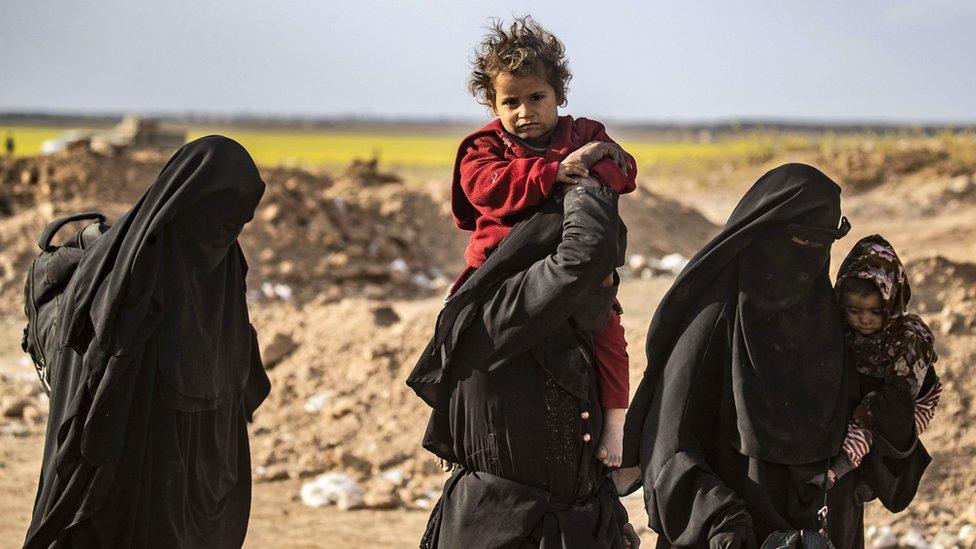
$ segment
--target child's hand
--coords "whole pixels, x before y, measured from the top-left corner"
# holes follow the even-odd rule
[[[557,170],[556,181],[562,183],[570,185],[574,185],[579,183],[578,178],[589,177],[589,171],[586,165],[579,161],[567,158],[561,162]]]
[[[605,157],[609,157],[618,165],[625,175],[629,172],[630,164],[626,154],[620,146],[614,143],[599,141],[592,141],[568,155],[564,161],[582,162],[588,169]]]

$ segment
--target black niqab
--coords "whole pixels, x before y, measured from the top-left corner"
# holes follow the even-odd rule
[[[824,497],[810,482],[839,451],[849,413],[856,402],[856,379],[845,357],[841,319],[830,289],[828,262],[830,243],[847,231],[849,224],[840,220],[840,188],[816,168],[792,163],[768,172],[746,193],[720,234],[696,254],[661,301],[650,326],[647,342],[648,366],[629,409],[625,427],[623,468],[616,473],[621,484],[640,478],[651,528],[659,533],[659,546],[750,546],[777,530],[818,529],[817,511]],[[852,476],[835,485],[829,495],[831,514],[827,531],[838,547],[862,544],[862,512],[851,495],[857,479]]]
[[[213,135],[185,145],[170,159],[146,194],[88,250],[65,292],[58,335],[64,346],[53,374],[51,408],[40,487],[25,546],[75,545],[181,545],[239,546],[245,533],[250,499],[250,465],[245,422],[271,388],[261,366],[245,300],[246,261],[236,239],[260,201],[265,187],[249,154],[235,141]]]
[[[636,464],[636,442],[648,408],[649,386],[670,363],[675,346],[703,307],[702,296],[715,294],[708,288],[729,285],[736,297],[727,307],[735,309],[730,357],[733,407],[738,449],[745,455],[783,464],[803,464],[835,455],[846,418],[843,332],[829,281],[828,268],[830,243],[847,232],[846,219],[838,229],[840,188],[819,170],[800,164],[789,164],[768,172],[753,185],[734,210],[721,233],[695,255],[662,300],[652,320],[647,340],[648,368],[644,385],[637,393],[629,411],[627,461]],[[793,236],[809,241],[811,245],[795,243]],[[709,331],[712,326],[695,326]]]

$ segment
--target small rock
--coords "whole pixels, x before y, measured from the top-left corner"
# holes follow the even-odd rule
[[[32,423],[39,423],[44,420],[45,414],[36,406],[32,405],[28,405],[24,407],[22,413],[22,417],[25,422]]]
[[[263,221],[268,222],[273,222],[279,219],[281,212],[279,204],[271,204],[262,208],[261,217]]]
[[[30,403],[30,399],[18,396],[8,395],[0,399],[0,411],[4,417],[15,418],[22,418],[25,409]]]
[[[263,345],[260,351],[265,368],[269,370],[276,366],[280,361],[292,353],[297,347],[297,345],[290,336],[280,332],[276,332],[266,339],[267,343]]]
[[[255,470],[255,480],[259,482],[269,482],[288,479],[289,475],[288,471],[284,466],[278,465],[272,466],[258,466]]]
[[[375,308],[371,311],[373,316],[374,323],[379,326],[390,326],[400,321],[399,315],[389,306],[381,306]]]

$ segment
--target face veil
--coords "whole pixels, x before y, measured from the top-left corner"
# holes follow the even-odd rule
[[[744,195],[721,232],[690,261],[660,303],[649,328],[646,349],[649,364],[630,409],[625,430],[625,465],[637,465],[640,447],[651,448],[664,461],[671,445],[679,444],[682,412],[671,408],[684,407],[697,382],[722,385],[719,419],[732,444],[744,455],[776,463],[803,464],[831,457],[838,449],[844,431],[848,382],[844,359],[843,330],[828,275],[831,242],[847,233],[850,224],[840,216],[840,188],[819,170],[802,164],[787,164],[765,174]],[[704,379],[695,372],[721,372],[718,379]]]

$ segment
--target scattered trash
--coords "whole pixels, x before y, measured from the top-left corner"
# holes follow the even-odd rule
[[[304,411],[308,413],[319,413],[325,405],[331,400],[332,396],[328,393],[320,393],[312,396],[307,399],[303,407]]]
[[[629,257],[625,267],[627,273],[644,279],[648,279],[659,275],[678,275],[684,268],[688,264],[689,260],[679,253],[672,253],[666,255],[661,258],[648,258],[641,254],[634,254]]]
[[[267,282],[263,282],[261,286],[261,292],[265,298],[271,299],[275,298],[283,300],[290,300],[293,294],[292,288],[286,285]]]
[[[386,480],[394,484],[402,484],[404,480],[404,472],[400,469],[392,469],[381,472],[381,477]]]
[[[332,504],[336,505],[339,509],[344,511],[354,509],[363,504],[363,493],[358,483],[346,474],[330,472],[322,474],[302,484],[300,492],[302,502],[306,505],[312,507],[321,507]]]
[[[401,273],[407,273],[409,270],[409,266],[402,258],[397,258],[389,263],[389,269],[394,272]]]
[[[897,547],[899,543],[899,539],[890,526],[870,526],[866,532],[866,544],[873,549],[888,549]]]

